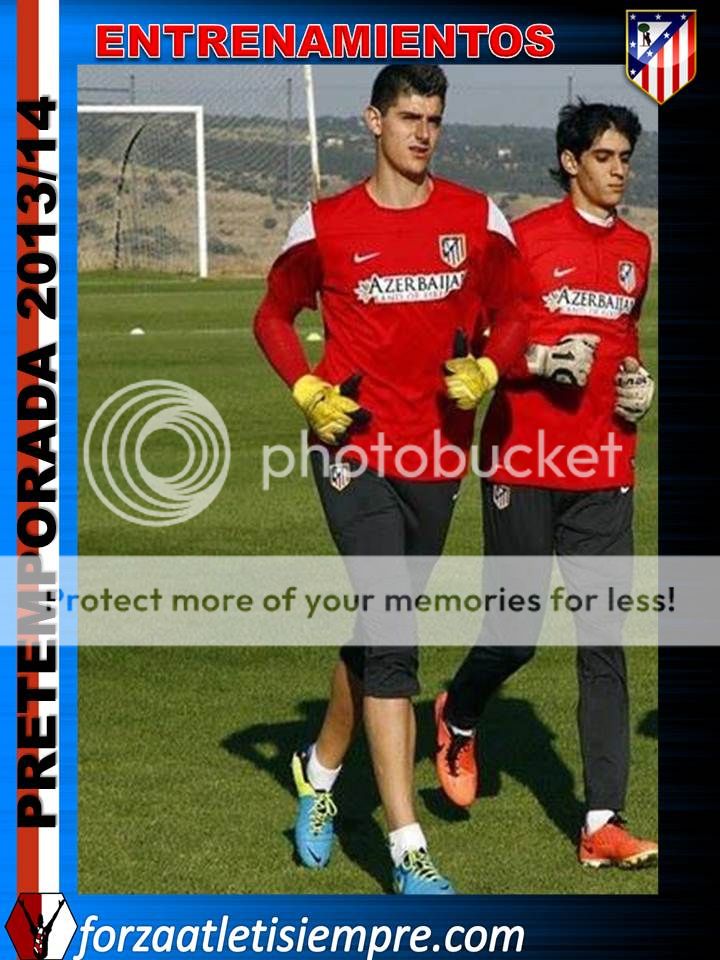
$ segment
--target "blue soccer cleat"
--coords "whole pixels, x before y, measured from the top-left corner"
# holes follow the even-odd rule
[[[330,858],[334,836],[333,820],[338,811],[330,791],[315,790],[308,779],[306,771],[308,755],[306,751],[298,751],[293,754],[291,766],[299,800],[297,815],[294,828],[295,847],[300,860],[307,868],[320,869],[326,866]]]
[[[400,865],[394,867],[393,872],[394,887],[397,894],[414,895],[454,895],[455,891],[450,882],[437,871],[426,850],[420,849],[407,852]]]

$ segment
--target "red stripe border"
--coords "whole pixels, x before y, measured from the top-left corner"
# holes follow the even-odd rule
[[[17,0],[17,100],[37,100],[40,94],[39,87],[39,0]],[[39,828],[17,827],[17,892],[37,891],[39,884]],[[33,306],[28,319],[17,317],[16,339],[18,354],[38,349],[39,333],[37,308]],[[26,120],[17,115],[17,138],[37,138],[37,130]],[[27,214],[17,208],[17,223],[32,223],[38,212],[31,203]],[[37,179],[26,174],[17,174],[17,186],[37,184]],[[17,470],[34,465],[30,457],[17,454]],[[37,380],[24,374],[17,374],[17,390]],[[38,703],[28,704],[27,720],[38,716]],[[22,432],[35,429],[38,425],[23,421]],[[37,686],[38,676],[23,674],[30,684]],[[17,503],[17,514],[35,505]],[[17,243],[18,257],[26,250],[19,237]],[[26,548],[17,540],[17,554],[26,553]],[[37,168],[37,162],[29,164],[22,157],[22,166]],[[38,750],[23,749],[22,753],[26,756],[32,752],[37,758]],[[28,789],[22,793],[27,796]]]

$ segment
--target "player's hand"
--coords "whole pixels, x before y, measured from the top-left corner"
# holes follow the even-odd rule
[[[642,367],[637,359],[633,357],[626,357],[620,365],[615,378],[615,385],[616,401],[614,411],[617,415],[632,423],[636,423],[644,417],[650,408],[653,399],[655,386],[653,378],[646,369]]]
[[[556,383],[582,387],[586,386],[593,363],[596,349],[600,338],[592,334],[579,333],[566,336],[552,346],[531,343],[526,352],[526,360],[529,373],[549,379]]]
[[[495,363],[488,357],[475,358],[471,354],[450,359],[445,364],[447,375],[445,379],[447,394],[461,410],[474,410],[485,395],[494,388],[498,381],[498,372]]]
[[[341,385],[333,385],[311,374],[306,374],[293,385],[293,398],[303,412],[312,431],[325,443],[336,445],[343,441],[351,426],[367,423],[369,416],[349,394],[357,390],[359,379],[357,375],[350,378]]]

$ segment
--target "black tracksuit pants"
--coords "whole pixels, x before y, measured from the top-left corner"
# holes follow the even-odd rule
[[[568,590],[572,592],[574,571],[570,556],[630,556],[633,551],[632,525],[634,496],[628,488],[572,492],[532,487],[498,485],[485,481],[482,488],[485,556],[532,556],[539,559],[533,577],[549,583],[553,553],[557,556]],[[600,622],[579,614],[575,616],[576,631],[586,639],[577,649],[577,671],[579,688],[578,721],[587,808],[620,810],[624,806],[629,770],[629,715],[625,655],[621,644],[622,616]],[[450,685],[445,720],[460,728],[476,727],[488,700],[507,678],[532,658],[542,623],[542,614],[531,614],[512,619],[515,646],[496,645],[500,636],[505,641],[509,620],[489,611],[484,618],[478,644],[470,650]],[[485,565],[484,593],[495,592],[500,562],[494,566],[490,558]]]
[[[329,529],[340,554],[348,558],[389,558],[382,567],[361,559],[348,567],[350,576],[357,593],[381,594],[383,589],[392,594],[415,596],[421,593],[443,548],[461,481],[417,482],[381,476],[369,468],[350,481],[338,468],[331,468],[329,477],[324,474],[322,456],[313,453],[311,462],[318,491]],[[414,614],[394,619],[370,612],[358,614],[353,642],[342,646],[340,655],[349,668],[362,682],[364,695],[380,698],[414,697],[420,690],[418,679],[418,653]],[[407,642],[392,645],[401,632]]]

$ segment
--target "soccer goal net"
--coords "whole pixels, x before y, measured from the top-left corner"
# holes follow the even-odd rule
[[[175,106],[163,107],[98,105],[79,107],[79,246],[79,269],[137,269],[194,273],[207,277],[207,219],[203,108],[198,106]]]
[[[80,270],[119,270],[218,275],[263,274],[282,245],[287,229],[312,194],[314,178],[305,79],[301,67],[259,66],[236,69],[159,67],[136,68],[126,89],[131,103],[96,102],[124,92],[111,68],[81,68],[79,73],[78,142],[78,264]],[[94,92],[82,102],[83,90]]]

